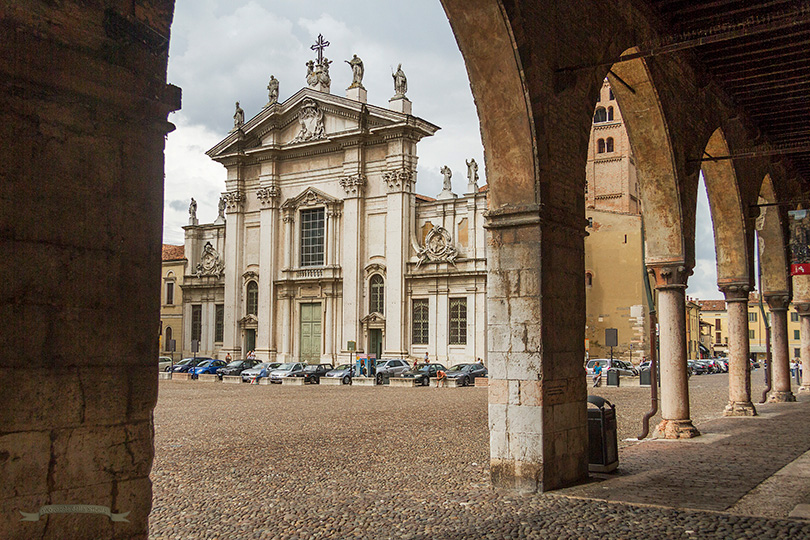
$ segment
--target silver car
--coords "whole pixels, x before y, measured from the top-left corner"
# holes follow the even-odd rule
[[[390,376],[395,377],[409,370],[410,367],[406,361],[401,359],[392,359],[388,360],[382,359],[376,363],[375,373],[379,375],[386,374]]]
[[[618,371],[620,376],[637,376],[638,372],[632,365],[632,364],[626,361],[617,359],[609,360],[611,359],[590,359],[586,365],[586,372],[588,376],[593,376],[593,368],[597,363],[601,365],[603,370],[603,374],[605,374],[609,363],[611,369]]]
[[[293,376],[298,372],[303,371],[305,364],[300,362],[295,362],[293,363],[283,363],[270,373],[269,377],[271,382],[276,383],[281,383],[283,378]]]
[[[259,376],[262,371],[266,368],[268,374],[273,370],[277,369],[282,364],[279,362],[263,362],[251,368],[245,370],[241,372],[242,382],[249,382],[255,377]]]

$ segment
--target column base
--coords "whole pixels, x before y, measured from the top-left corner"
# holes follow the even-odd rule
[[[671,439],[683,439],[694,438],[700,436],[699,430],[693,425],[691,420],[662,420],[658,425],[656,429],[656,435],[658,438]]]
[[[496,459],[490,459],[490,468],[491,480],[493,487],[514,490],[524,493],[534,493],[542,491],[542,481],[541,477],[542,467],[542,463],[533,463],[514,460]]]
[[[795,396],[792,391],[772,391],[769,395],[767,401],[770,403],[778,403],[795,402],[796,400]]]
[[[733,417],[748,417],[757,416],[757,412],[754,405],[750,401],[744,402],[736,402],[730,401],[726,406],[723,413],[724,416]]]

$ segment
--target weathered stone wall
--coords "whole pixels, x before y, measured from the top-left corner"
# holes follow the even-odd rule
[[[5,539],[62,538],[145,538],[151,502],[150,470],[153,452],[152,410],[157,399],[156,363],[158,340],[163,191],[163,152],[168,110],[179,107],[179,90],[166,87],[167,38],[173,11],[173,0],[137,2],[29,2],[5,5],[1,19],[3,38],[0,42],[0,139],[0,237],[3,247],[0,295],[0,342],[3,352],[0,385],[0,535]],[[60,514],[22,523],[18,511],[34,513],[47,504],[107,505],[114,512],[129,512],[128,522],[113,523],[107,517],[89,514]]]

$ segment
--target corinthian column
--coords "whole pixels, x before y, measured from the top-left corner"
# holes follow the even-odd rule
[[[810,393],[810,303],[796,303],[794,304],[800,317],[800,355],[802,370],[802,374],[801,385],[798,391],[801,393]]]
[[[727,305],[729,338],[729,401],[724,411],[724,416],[756,416],[756,410],[751,400],[751,381],[749,357],[750,350],[748,328],[748,295],[749,287],[745,285],[728,285],[721,288]]]
[[[765,297],[771,313],[772,343],[773,356],[772,363],[772,371],[773,381],[772,390],[768,398],[768,402],[795,402],[795,397],[791,390],[791,384],[787,327],[787,314],[790,298],[788,294],[766,294]]]
[[[669,439],[690,438],[699,436],[700,432],[694,427],[690,417],[687,368],[685,293],[687,279],[691,271],[684,266],[674,265],[648,267],[655,279],[655,286],[658,293],[658,304],[660,339],[660,348],[661,406],[662,420],[657,427],[657,436]]]

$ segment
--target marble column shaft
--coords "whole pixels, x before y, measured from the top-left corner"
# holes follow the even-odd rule
[[[791,389],[790,365],[788,335],[787,314],[790,298],[786,295],[766,295],[765,298],[769,306],[771,314],[772,362],[772,389],[768,399],[769,402],[789,402],[796,401]]]
[[[659,266],[652,268],[658,294],[658,305],[660,341],[661,407],[662,420],[657,428],[658,436],[669,439],[690,438],[700,435],[699,431],[693,425],[690,416],[687,368],[685,293],[687,278],[690,272],[683,266]]]
[[[750,352],[748,320],[748,287],[743,287],[723,288],[727,306],[729,342],[728,346],[729,354],[729,401],[724,412],[724,416],[753,416],[757,414],[751,399],[751,376],[749,356]]]

